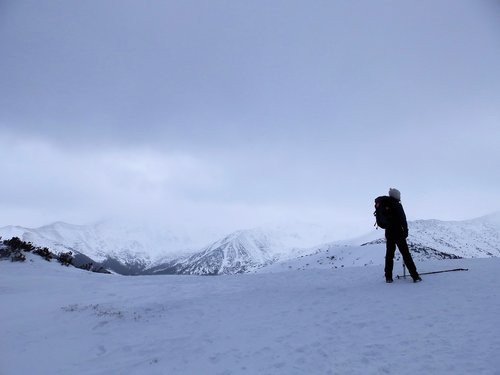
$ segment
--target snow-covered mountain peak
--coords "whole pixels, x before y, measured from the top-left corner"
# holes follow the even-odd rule
[[[500,256],[500,213],[496,213],[473,219],[460,221],[445,221],[437,219],[409,221],[409,233],[408,242],[416,246],[432,248],[441,252],[452,254],[462,257],[473,257]],[[366,235],[347,241],[342,241],[335,243],[341,245],[349,245],[354,246],[372,243],[376,243],[384,239],[385,234],[384,230],[379,229],[375,229]]]
[[[268,228],[260,227],[232,232],[206,247],[196,254],[153,268],[151,272],[158,273],[220,274],[248,272],[268,265],[280,260],[291,259],[310,252],[310,247],[318,241],[324,242],[329,233],[319,226],[307,226],[307,230],[301,232],[299,227],[295,225],[290,228],[282,225]]]
[[[77,225],[61,222],[57,222],[37,228],[30,228],[9,226],[0,228],[0,235],[4,238],[10,238],[15,236],[39,246],[46,246],[57,252],[70,251],[83,254],[98,262],[103,262],[110,257],[124,264],[133,263],[140,263],[147,266],[166,258],[174,258],[190,252],[195,252],[201,245],[185,234],[177,234],[167,229],[115,221],[103,221],[92,225]]]
[[[20,226],[9,225],[4,227],[0,228],[0,236],[4,239],[8,239],[14,237],[22,237],[23,233],[25,233],[27,229],[21,226]]]
[[[499,211],[483,216],[476,219],[474,220],[481,221],[486,224],[489,224],[495,226],[500,227],[500,211]]]

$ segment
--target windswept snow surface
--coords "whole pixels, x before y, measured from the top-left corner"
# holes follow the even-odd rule
[[[138,375],[165,374],[193,375],[206,374],[454,374],[500,374],[500,330],[498,325],[500,313],[500,258],[431,261],[417,264],[421,272],[462,267],[469,268],[469,272],[453,272],[425,276],[422,283],[414,284],[406,280],[397,280],[392,284],[384,283],[382,266],[356,267],[210,277],[190,276],[143,276],[129,277],[91,273],[32,258],[25,264],[0,261],[0,375],[48,374],[134,374]]]

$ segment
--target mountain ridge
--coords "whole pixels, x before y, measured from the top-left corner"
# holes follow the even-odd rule
[[[39,246],[46,246],[57,251],[71,251],[85,256],[113,271],[122,274],[182,274],[211,275],[260,272],[279,268],[280,264],[293,269],[304,268],[299,259],[315,259],[312,264],[333,267],[378,264],[383,258],[385,243],[383,230],[374,230],[367,234],[350,240],[318,242],[328,237],[317,228],[306,228],[315,234],[307,236],[296,228],[257,228],[234,231],[204,246],[186,251],[163,253],[158,250],[164,247],[186,246],[190,241],[166,230],[161,234],[122,227],[115,232],[109,224],[100,223],[93,226],[57,222],[37,228],[27,228],[13,225],[0,228],[0,234],[4,239],[15,236]],[[424,220],[409,221],[410,235],[408,239],[409,246],[417,260],[500,256],[500,211],[478,218],[460,221]],[[154,243],[154,256],[147,252],[147,247]]]

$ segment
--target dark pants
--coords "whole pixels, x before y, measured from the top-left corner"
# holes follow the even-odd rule
[[[392,279],[393,266],[396,247],[397,246],[403,258],[405,264],[412,278],[415,279],[419,277],[417,270],[411,255],[405,238],[392,238],[390,237],[386,239],[386,246],[385,269],[385,275],[386,279]]]

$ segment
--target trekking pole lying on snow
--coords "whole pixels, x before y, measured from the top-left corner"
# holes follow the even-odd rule
[[[468,269],[466,268],[455,268],[457,269],[444,270],[427,272],[419,273],[419,275],[425,275],[441,273],[459,271],[468,271]],[[398,279],[402,278],[406,278],[407,276],[405,272],[405,267],[403,264],[403,276],[398,275],[396,276]]]

